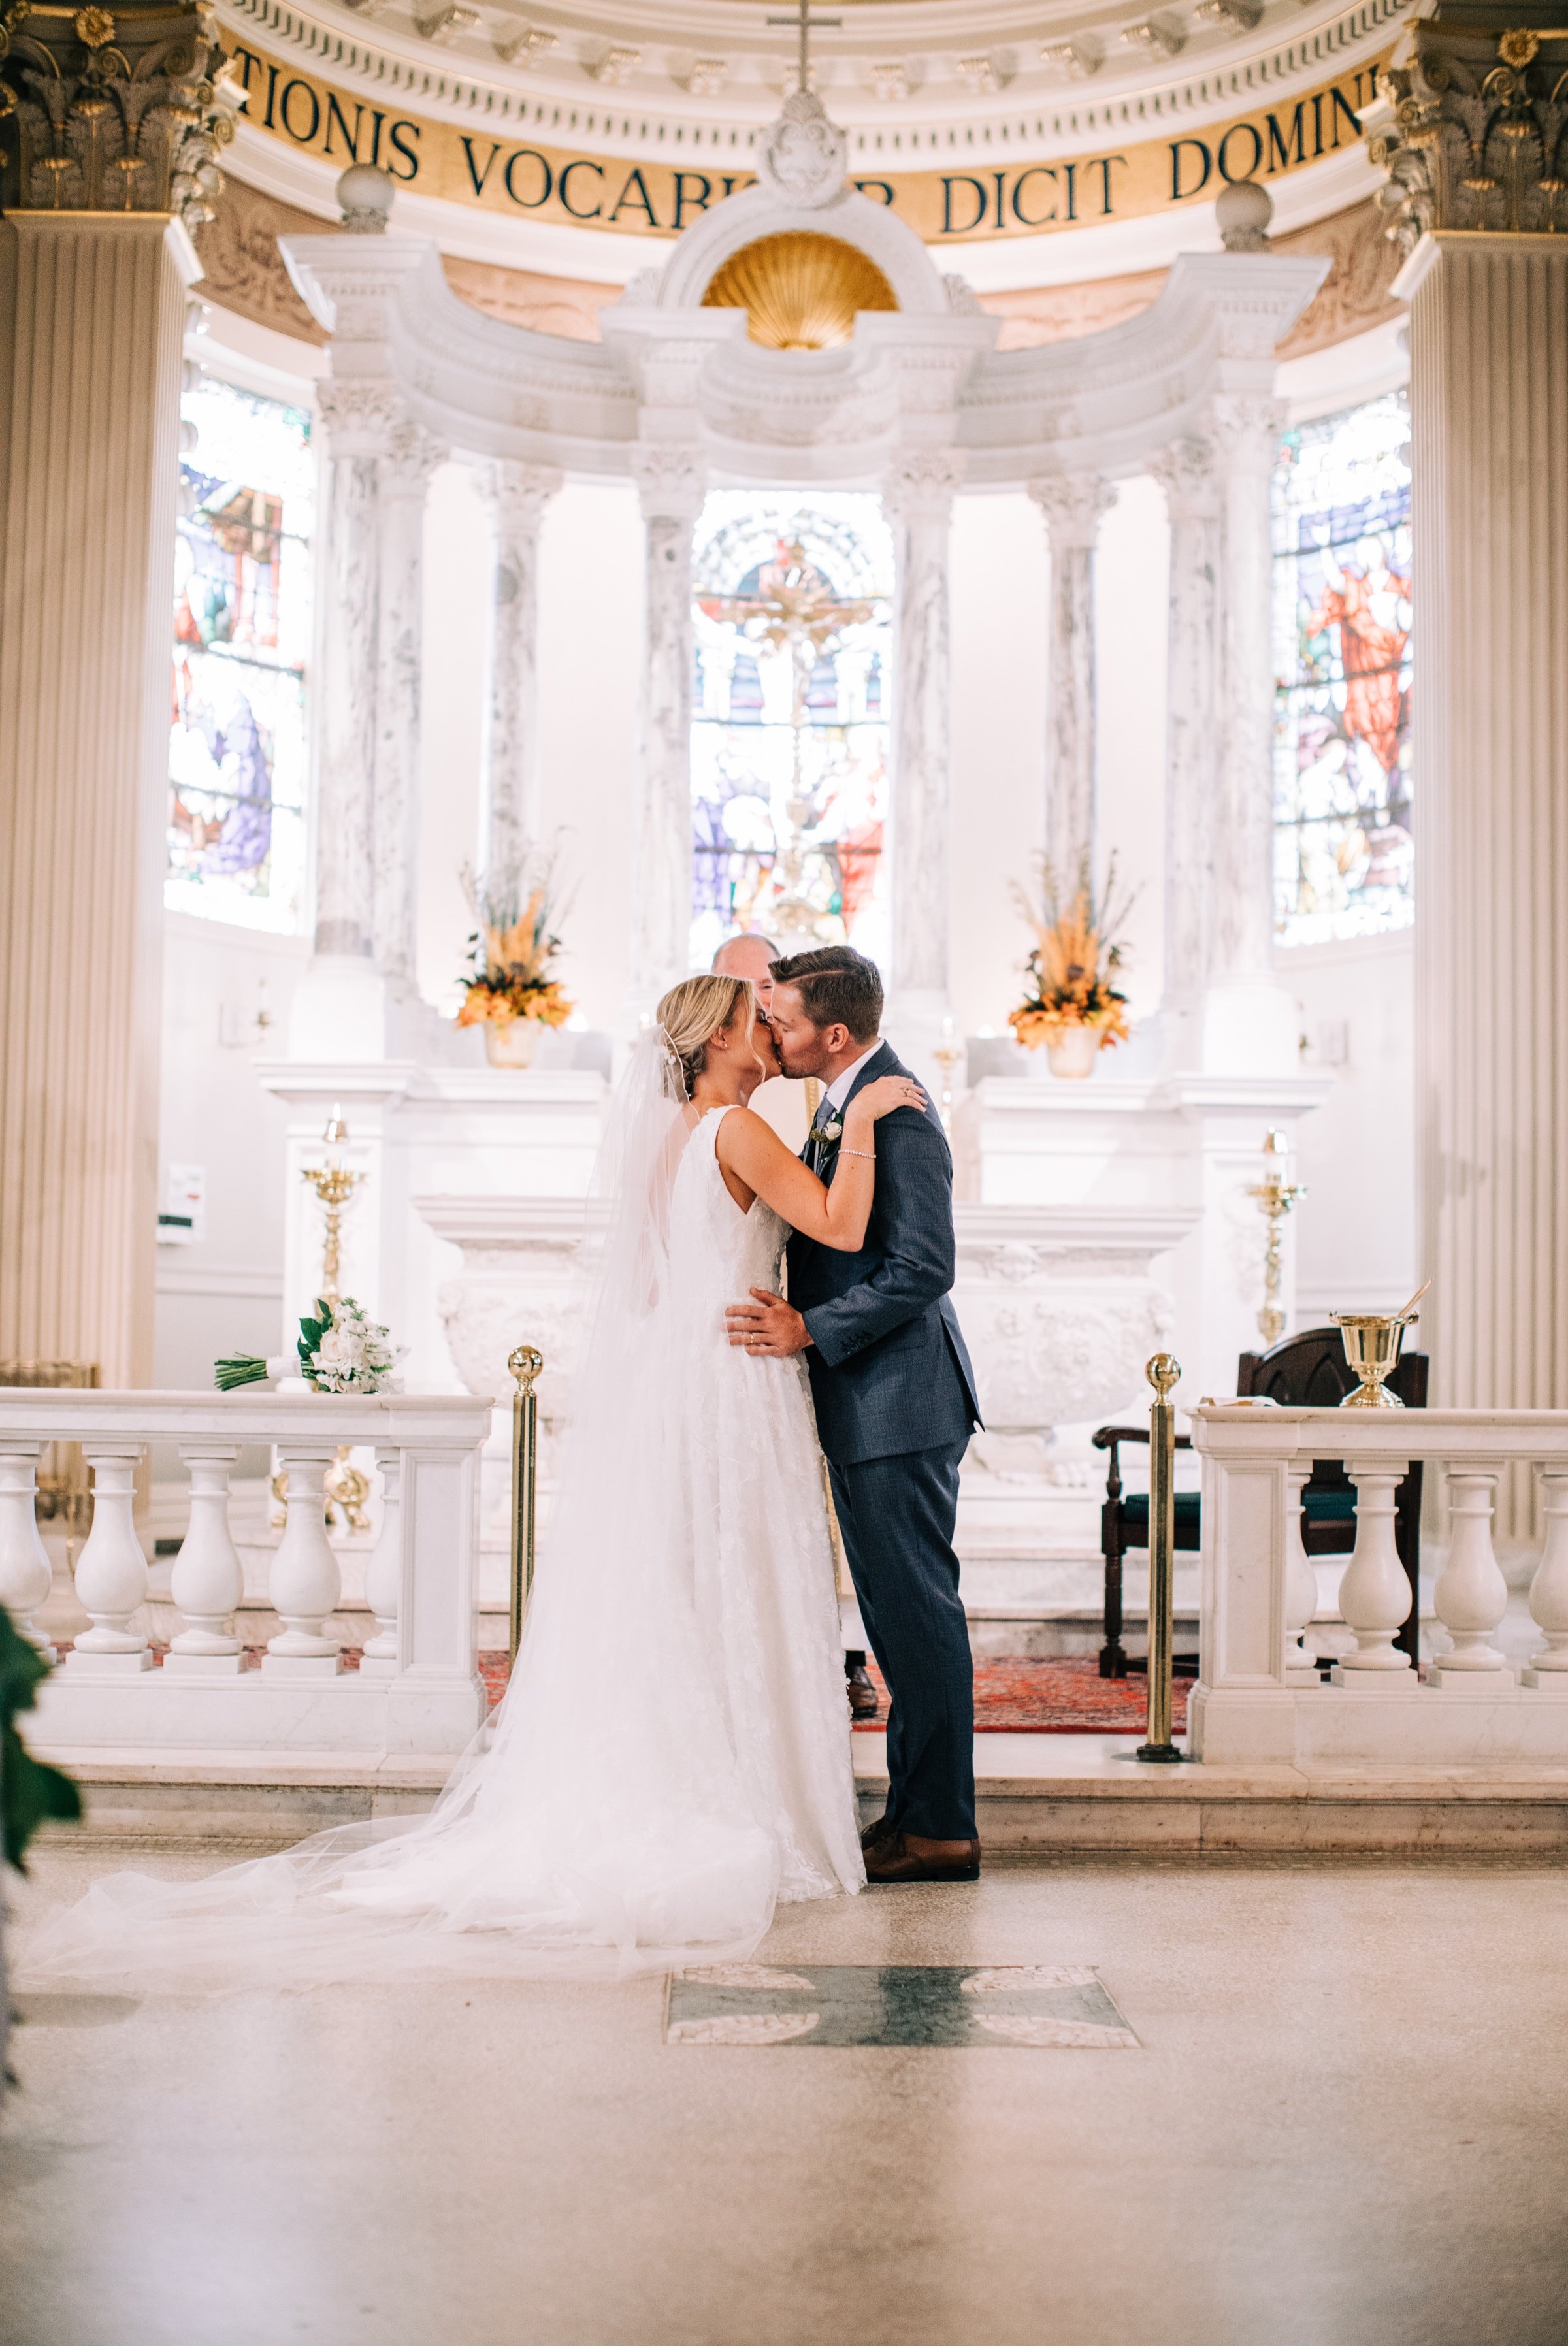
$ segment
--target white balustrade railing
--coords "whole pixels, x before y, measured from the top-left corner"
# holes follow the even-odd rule
[[[1192,1703],[1193,1750],[1205,1760],[1450,1763],[1568,1760],[1568,1412],[1351,1411],[1217,1403],[1192,1412],[1193,1444],[1203,1461],[1200,1677]],[[1339,1610],[1355,1641],[1325,1680],[1302,1639],[1316,1604],[1315,1576],[1301,1537],[1301,1497],[1314,1458],[1340,1457],[1357,1493],[1355,1545],[1340,1582]],[[1450,1648],[1432,1654],[1420,1678],[1395,1641],[1410,1610],[1410,1586],[1395,1543],[1395,1492],[1414,1461],[1441,1470],[1451,1532],[1432,1604]],[[1543,1482],[1546,1538],[1528,1602],[1543,1643],[1518,1671],[1496,1642],[1510,1595],[1493,1547],[1492,1523],[1499,1478],[1520,1464],[1533,1467]]]
[[[36,1618],[51,1591],[51,1566],[35,1519],[37,1461],[50,1442],[78,1441],[93,1477],[93,1520],[75,1568],[76,1598],[90,1621],[42,1689],[36,1739],[46,1746],[444,1753],[462,1749],[485,1715],[475,1644],[478,1457],[490,1427],[491,1402],[469,1396],[390,1394],[364,1398],[246,1391],[225,1394],[0,1388],[0,1597],[24,1635],[53,1656]],[[244,1575],[229,1522],[229,1476],[244,1444],[273,1444],[287,1479],[286,1525],[271,1560],[266,1597],[280,1621],[257,1669],[248,1669],[233,1617],[244,1594]],[[383,1484],[381,1529],[368,1566],[365,1597],[375,1624],[357,1670],[346,1671],[332,1619],[342,1595],[338,1558],[326,1532],[323,1479],[342,1445],[372,1447]],[[137,1467],[151,1443],[173,1443],[189,1475],[189,1523],[171,1572],[169,1597],[182,1622],[158,1668],[143,1624],[149,1570],[134,1519]]]

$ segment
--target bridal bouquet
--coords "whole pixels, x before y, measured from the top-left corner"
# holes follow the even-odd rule
[[[388,1328],[370,1321],[362,1308],[352,1297],[317,1300],[315,1317],[301,1317],[296,1358],[237,1355],[215,1363],[215,1381],[222,1392],[293,1373],[301,1374],[315,1391],[329,1393],[369,1394],[397,1387],[392,1372],[402,1352],[391,1344]]]
[[[1065,902],[1049,859],[1044,862],[1044,904],[1037,910],[1020,889],[1018,896],[1037,940],[1026,964],[1031,988],[1024,1001],[1008,1015],[1018,1041],[1027,1048],[1059,1047],[1074,1029],[1095,1035],[1094,1051],[1128,1038],[1125,995],[1114,983],[1125,950],[1112,933],[1126,918],[1133,899],[1115,903],[1115,858],[1108,865],[1104,892],[1096,903],[1086,854],[1080,864],[1074,893]]]
[[[504,1027],[520,1018],[556,1028],[567,1023],[575,1005],[549,973],[549,965],[562,947],[552,929],[553,863],[545,862],[524,902],[524,865],[481,891],[471,869],[465,867],[461,878],[477,925],[470,942],[473,965],[456,1022],[460,1026],[488,1024]]]

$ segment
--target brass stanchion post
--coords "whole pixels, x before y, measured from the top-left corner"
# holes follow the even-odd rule
[[[513,1521],[509,1621],[509,1658],[515,1662],[535,1569],[537,1454],[537,1397],[535,1385],[545,1363],[541,1352],[524,1344],[514,1350],[507,1362],[516,1382],[513,1409]]]
[[[1145,1374],[1156,1395],[1150,1410],[1149,1579],[1147,1633],[1147,1692],[1146,1739],[1135,1755],[1142,1761],[1176,1762],[1186,1757],[1171,1739],[1174,1655],[1175,1411],[1168,1395],[1181,1374],[1179,1364],[1169,1353],[1159,1353],[1147,1362]]]

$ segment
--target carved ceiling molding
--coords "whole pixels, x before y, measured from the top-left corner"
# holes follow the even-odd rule
[[[330,339],[299,296],[289,276],[277,241],[280,236],[320,233],[321,221],[300,209],[257,190],[229,175],[214,207],[214,218],[197,230],[194,240],[204,274],[192,294],[279,332],[318,345]]]

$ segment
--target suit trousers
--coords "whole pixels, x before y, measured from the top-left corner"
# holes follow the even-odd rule
[[[964,1442],[844,1464],[830,1463],[831,1488],[866,1634],[892,1698],[886,1746],[890,1783],[887,1814],[894,1827],[927,1838],[961,1841],[975,1837],[972,1664],[952,1539]]]

